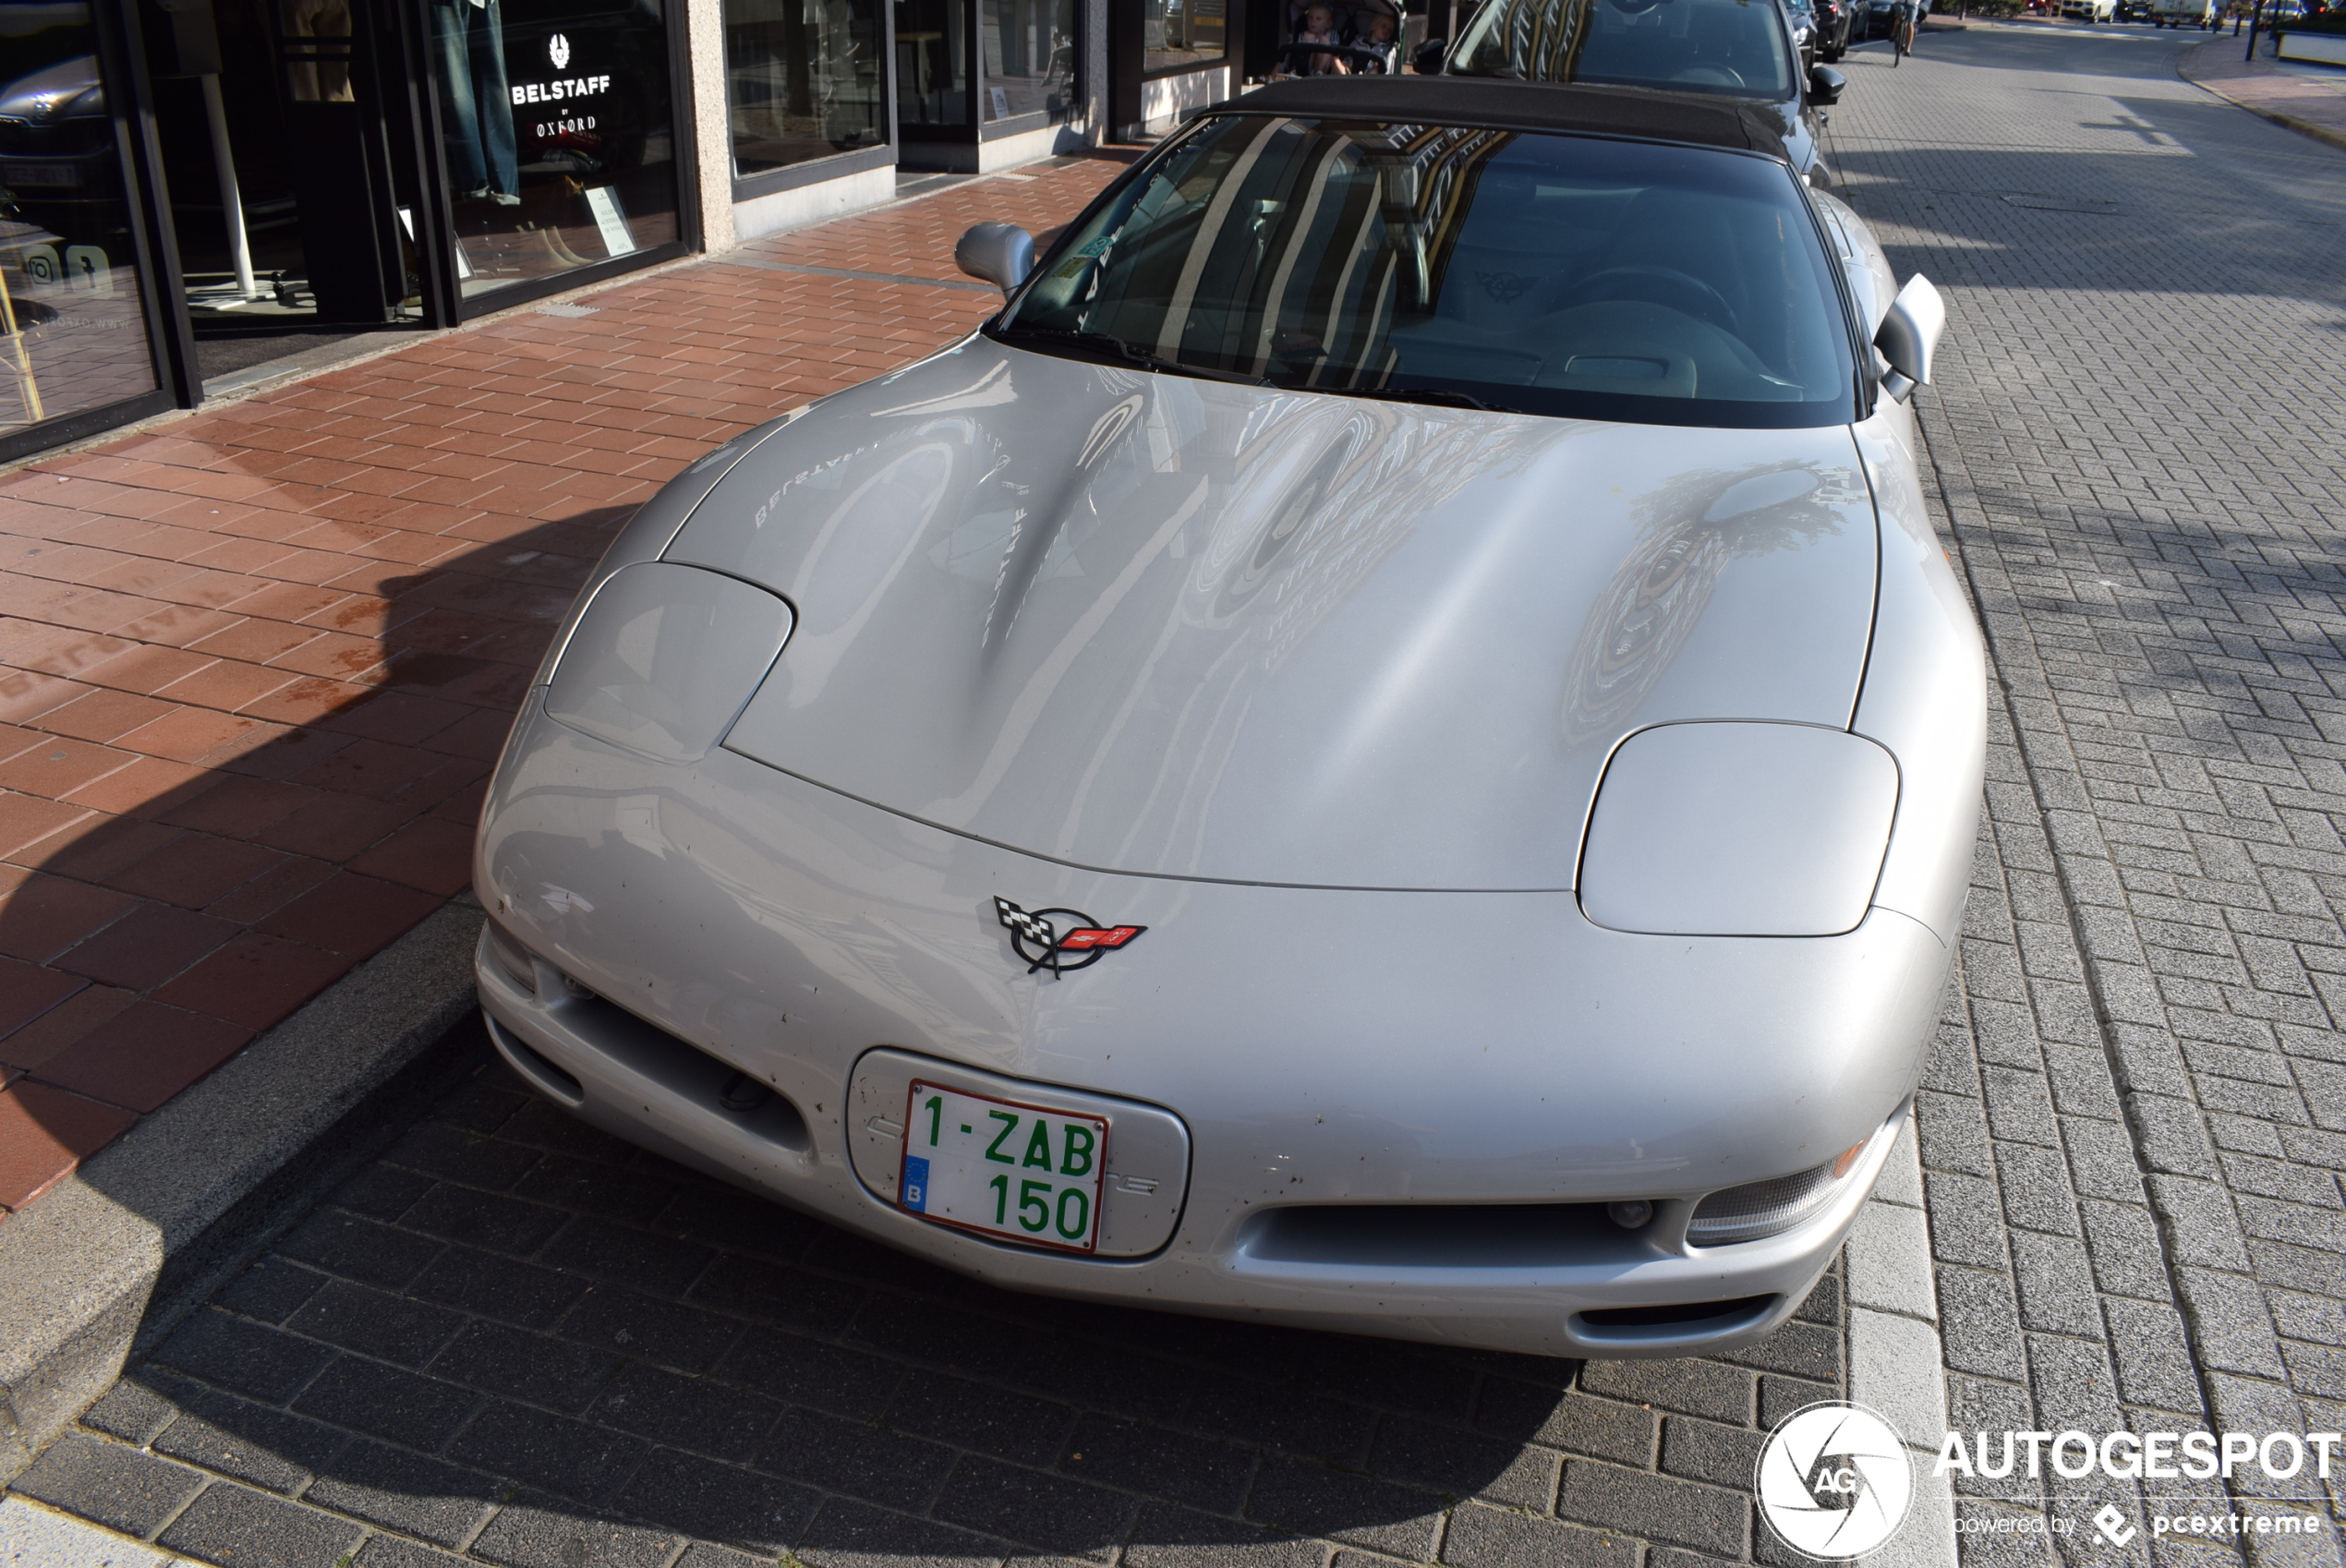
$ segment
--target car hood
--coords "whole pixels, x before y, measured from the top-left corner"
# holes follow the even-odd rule
[[[1581,825],[1607,754],[1630,731],[1669,719],[1729,717],[1847,726],[1867,651],[1878,556],[1873,507],[1848,429],[1739,430],[1626,426],[1391,404],[1135,371],[1024,352],[976,337],[921,364],[828,399],[759,444],[695,510],[664,557],[744,577],[786,596],[799,617],[789,645],[725,740],[727,748],[807,780],[939,826],[1079,866],[1143,874],[1324,887],[1560,889],[1572,887]]]
[[[104,102],[94,55],[70,58],[0,86],[0,117],[38,125],[72,117],[103,115]]]

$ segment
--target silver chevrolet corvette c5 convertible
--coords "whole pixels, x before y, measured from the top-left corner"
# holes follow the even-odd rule
[[[1901,1133],[1956,940],[1981,792],[1985,708],[1981,640],[1924,512],[1907,392],[1929,378],[1939,298],[1919,277],[1900,289],[1854,212],[1798,181],[1763,122],[1731,101],[1611,88],[1342,78],[1265,89],[1199,118],[1115,182],[1039,260],[1018,230],[981,224],[958,254],[1009,295],[998,316],[943,353],[774,420],[699,459],[641,509],[592,577],[528,696],[495,777],[478,842],[479,988],[498,1047],[545,1094],[623,1138],[953,1270],[1019,1290],[1521,1352],[1618,1357],[1730,1348],[1783,1322],[1829,1262]]]

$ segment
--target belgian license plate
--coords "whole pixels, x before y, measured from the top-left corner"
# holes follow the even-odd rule
[[[1107,1120],[973,1094],[916,1080],[911,1085],[899,1205],[927,1219],[1017,1243],[1089,1253],[1096,1248]]]
[[[28,187],[64,187],[78,186],[81,183],[79,172],[71,164],[46,164],[15,163],[0,169],[0,183]]]

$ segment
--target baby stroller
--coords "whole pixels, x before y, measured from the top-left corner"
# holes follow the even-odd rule
[[[1392,75],[1400,71],[1402,17],[1394,0],[1288,0],[1283,22],[1282,44],[1274,80],[1329,75]]]

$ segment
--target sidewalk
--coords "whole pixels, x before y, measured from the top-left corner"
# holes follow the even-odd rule
[[[75,1167],[466,887],[475,812],[514,707],[571,596],[631,510],[698,452],[792,406],[910,361],[973,327],[998,296],[954,271],[950,247],[968,223],[1001,218],[1041,231],[1064,222],[1122,166],[1112,153],[997,175],[424,341],[401,351],[0,476],[0,1219],[25,1207]]]
[[[2269,58],[2271,46],[2268,39],[2259,39],[2259,58],[2245,59],[2246,41],[2227,35],[2203,42],[2184,56],[2178,69],[2185,78],[2263,117],[2346,151],[2346,70],[2337,71],[2333,81],[2279,66]]]

